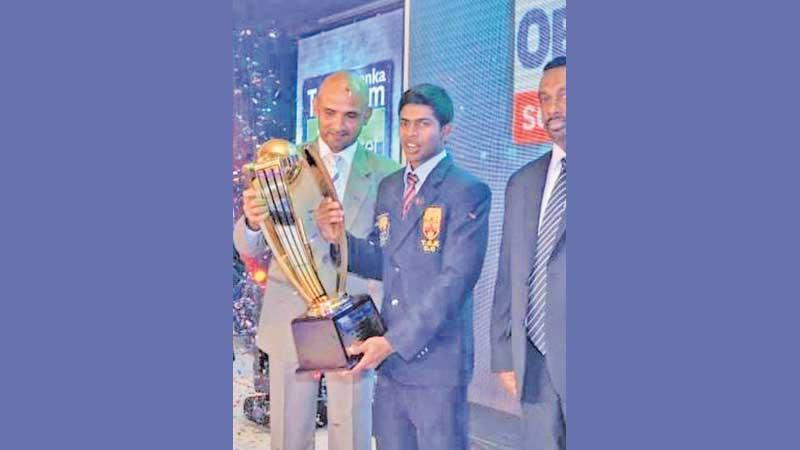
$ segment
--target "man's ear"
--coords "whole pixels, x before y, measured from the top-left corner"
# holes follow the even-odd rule
[[[445,140],[448,138],[452,130],[452,124],[448,123],[441,128],[442,139]]]

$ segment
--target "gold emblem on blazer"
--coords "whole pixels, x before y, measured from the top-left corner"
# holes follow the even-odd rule
[[[379,242],[381,247],[385,246],[388,240],[390,227],[389,215],[388,213],[384,213],[377,216],[376,222],[376,226],[379,232]]]
[[[438,251],[440,248],[440,236],[443,219],[442,208],[441,206],[430,206],[425,209],[423,214],[421,231],[422,235],[421,245],[424,252],[432,253]]]

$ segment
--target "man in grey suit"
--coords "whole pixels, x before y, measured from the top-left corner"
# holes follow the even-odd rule
[[[539,89],[539,96],[544,126],[554,142],[552,150],[540,158],[529,163],[513,174],[506,189],[504,222],[491,325],[491,366],[507,393],[521,400],[525,448],[544,450],[566,449],[566,127],[566,57],[558,57],[545,66]]]
[[[472,291],[481,272],[487,244],[491,193],[487,185],[456,165],[444,149],[444,141],[450,132],[454,106],[445,90],[431,84],[422,84],[405,91],[399,107],[401,144],[408,163],[405,169],[389,176],[381,183],[375,209],[375,228],[366,240],[347,234],[349,270],[384,281],[384,306],[381,313],[388,330],[384,336],[370,338],[350,349],[351,354],[364,354],[353,372],[379,367],[374,409],[376,439],[379,450],[467,450],[467,408],[466,391],[473,372]],[[330,241],[339,234],[338,224],[348,220],[346,211],[333,201],[327,201],[317,211],[317,221],[324,236]]]
[[[367,86],[363,80],[347,72],[336,72],[324,80],[314,101],[314,111],[319,121],[319,138],[311,148],[325,164],[334,181],[334,185],[348,215],[346,229],[355,236],[365,237],[372,229],[374,207],[379,183],[383,177],[400,167],[389,159],[376,155],[357,143],[358,134],[370,116]],[[278,268],[272,267],[263,298],[257,337],[257,346],[269,355],[270,371],[271,450],[312,450],[314,446],[317,382],[311,375],[297,375],[298,360],[291,330],[291,320],[306,312],[306,305]],[[327,376],[328,398],[328,446],[330,450],[371,450],[371,432],[372,424],[371,401],[375,377],[374,372],[369,371],[356,377],[331,374]],[[267,213],[266,206],[251,187],[243,192],[244,216],[235,224],[234,241],[238,250],[247,256],[257,256],[269,251],[259,225]],[[369,293],[380,307],[381,283],[350,275],[347,280],[347,293],[352,294]]]

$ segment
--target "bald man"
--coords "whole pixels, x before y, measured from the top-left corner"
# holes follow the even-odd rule
[[[366,237],[373,228],[373,215],[379,182],[400,167],[397,163],[369,151],[356,140],[370,116],[367,85],[362,79],[348,72],[335,72],[324,80],[314,101],[313,110],[319,121],[319,139],[309,144],[325,164],[334,181],[335,188],[348,217],[345,229],[354,236]],[[271,450],[313,450],[318,382],[309,375],[295,375],[298,361],[290,325],[292,320],[306,312],[306,304],[296,293],[278,267],[272,266],[263,299],[257,336],[257,346],[269,355]],[[327,374],[328,404],[328,450],[371,450],[372,407],[371,401],[376,374],[368,372],[358,377],[333,374]],[[243,191],[244,215],[235,225],[234,240],[237,250],[244,255],[259,257],[270,251],[258,226],[267,214],[266,206],[258,197],[253,189]],[[349,274],[346,291],[350,294],[369,293],[379,307],[382,294],[380,282]]]

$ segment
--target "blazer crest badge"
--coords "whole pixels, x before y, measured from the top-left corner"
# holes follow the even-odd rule
[[[381,247],[384,247],[388,241],[389,235],[390,226],[389,215],[388,213],[384,213],[377,216],[376,221],[376,226],[378,230],[379,234],[379,242]]]
[[[429,253],[433,253],[440,250],[440,236],[443,223],[443,208],[440,206],[430,206],[425,209],[423,214],[421,232],[422,236],[421,243],[423,251]]]

